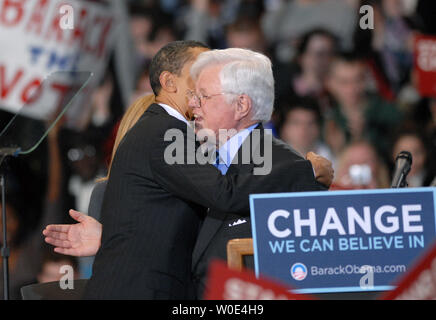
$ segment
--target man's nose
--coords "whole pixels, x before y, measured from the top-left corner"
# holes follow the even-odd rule
[[[196,98],[194,97],[196,96],[191,96],[193,97],[189,98],[188,102],[188,106],[191,108],[199,108],[200,106],[200,105]]]

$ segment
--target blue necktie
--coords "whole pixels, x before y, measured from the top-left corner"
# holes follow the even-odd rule
[[[215,167],[223,174],[221,175],[225,175],[228,169],[225,163],[221,163],[219,153],[217,149],[216,154]]]

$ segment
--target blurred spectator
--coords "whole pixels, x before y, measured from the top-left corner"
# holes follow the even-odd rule
[[[374,40],[374,48],[380,53],[385,69],[386,74],[395,92],[399,91],[402,85],[409,81],[409,75],[413,62],[413,35],[412,30],[409,26],[404,16],[404,6],[402,1],[398,0],[382,0],[381,5],[382,13],[374,16],[381,18],[381,21],[378,21],[377,28],[374,28],[375,35]]]
[[[170,42],[177,40],[179,37],[172,20],[172,16],[163,15],[159,15],[154,17],[151,31],[148,37],[148,52],[150,59],[165,45]]]
[[[402,133],[407,132],[413,132],[411,133],[419,132],[420,138],[424,141],[425,151],[427,158],[425,169],[427,173],[427,176],[436,175],[436,98],[422,98],[419,102],[411,107],[406,115],[407,122],[402,125],[402,131],[400,131],[393,136],[393,139],[399,138]],[[436,179],[434,182],[436,187]],[[427,181],[423,184],[426,185]]]
[[[74,279],[79,279],[78,266],[77,258],[72,256],[58,254],[54,252],[50,248],[46,250],[43,258],[41,268],[37,276],[38,283],[42,283],[56,281],[60,281],[65,274],[66,273],[61,273],[61,268],[64,266],[71,266],[74,271]]]
[[[105,172],[102,166],[103,163],[101,154],[100,145],[93,138],[91,131],[80,133],[71,131],[69,134],[69,141],[67,144],[68,149],[66,153],[68,160],[72,170],[72,174],[68,183],[68,190],[75,198],[75,203],[74,207],[81,212],[87,212],[88,207],[91,194],[96,182],[96,179],[105,175]]]
[[[323,83],[328,70],[328,68],[336,51],[336,40],[334,36],[327,31],[320,29],[315,29],[304,35],[298,47],[298,61],[301,68],[301,73],[294,79],[293,83],[294,91],[299,95],[307,95],[312,94],[316,96],[320,95],[323,90]]]
[[[435,177],[435,173],[432,169],[432,163],[434,163],[434,159],[430,159],[429,155],[428,146],[423,135],[416,130],[411,129],[405,130],[398,134],[393,144],[392,161],[395,162],[396,156],[402,151],[409,151],[412,155],[412,164],[411,169],[407,177],[408,187],[416,187],[429,186]]]
[[[206,43],[213,48],[226,48],[226,39],[225,30],[226,26],[234,22],[237,18],[242,16],[257,20],[263,12],[263,5],[262,1],[250,0],[191,0],[189,6],[183,11],[186,28],[184,39],[189,40],[196,40]]]
[[[133,40],[137,54],[136,57],[136,65],[141,66],[147,60],[151,59],[152,55],[149,53],[148,44],[148,38],[152,28],[153,23],[153,19],[152,10],[143,6],[135,4],[131,4],[129,8],[130,14],[130,29]]]
[[[111,116],[110,103],[111,95],[112,97],[114,83],[112,74],[107,74],[103,80],[101,85],[95,89],[91,96],[91,119],[92,123],[96,126],[101,126],[108,122]]]
[[[230,3],[232,1],[227,1],[223,2],[215,0],[192,0],[185,13],[186,32],[184,38],[187,40],[194,40],[201,41],[210,45],[215,48],[225,48],[225,36],[224,29],[226,24],[230,22],[225,20],[223,16],[223,8],[226,3]]]
[[[283,104],[281,108],[281,116],[277,127],[280,138],[299,152],[304,156],[310,151],[312,151],[332,161],[334,168],[335,164],[333,155],[327,145],[320,141],[320,137],[322,122],[321,114],[319,106],[315,100],[307,97],[302,98],[295,98]]]
[[[152,90],[149,77],[149,63],[148,63],[143,66],[141,71],[136,81],[135,91],[134,91],[130,100],[132,104],[137,98],[146,94],[151,94]]]
[[[265,54],[267,54],[266,44],[260,24],[259,20],[254,19],[247,17],[240,17],[226,28],[226,43],[227,47],[232,48],[243,48],[248,49]]]
[[[76,130],[81,131],[86,130],[91,128],[95,130],[95,134],[102,138],[106,135],[117,118],[121,116],[124,111],[124,107],[122,102],[118,80],[114,65],[113,66],[114,60],[111,58],[108,68],[96,88],[91,91],[89,96],[87,108],[84,109],[84,113],[81,117],[79,126],[75,127]]]
[[[276,58],[281,62],[288,62],[292,60],[296,53],[295,48],[297,39],[306,32],[315,28],[323,28],[331,32],[340,39],[341,49],[350,50],[352,45],[352,40],[353,32],[356,22],[356,9],[347,2],[340,0],[294,0],[292,1],[283,1],[282,5],[271,11],[266,13],[263,18],[263,27],[266,37],[271,44],[277,45]]]
[[[429,147],[434,156],[436,154],[436,98],[424,98],[410,110],[407,118],[415,127],[420,128],[424,131],[424,136],[428,137],[429,141]]]
[[[160,48],[169,42],[176,40],[180,38],[175,26],[175,17],[173,17],[171,10],[165,11],[157,4],[143,4],[134,2],[129,6],[130,18],[130,29],[137,53],[136,56],[136,70],[143,70],[150,62],[152,58]],[[177,8],[177,5],[173,8],[171,4],[167,3],[168,7],[164,9],[173,9]],[[139,76],[139,74],[135,74],[135,78]]]
[[[324,111],[328,105],[328,99],[325,88],[325,79],[331,62],[337,50],[337,44],[335,36],[329,32],[323,29],[313,29],[303,35],[298,43],[297,50],[297,55],[292,64],[279,64],[274,68],[276,81],[276,92],[279,97],[288,95],[290,91],[299,96],[305,96],[309,95],[316,98]]]
[[[327,86],[335,101],[332,110],[328,116],[325,128],[325,135],[326,141],[332,149],[335,154],[341,151],[348,142],[360,140],[364,138],[368,140],[386,160],[390,158],[387,151],[389,148],[389,135],[394,130],[401,120],[401,114],[396,107],[386,102],[379,96],[375,94],[369,94],[366,89],[366,71],[364,61],[356,56],[349,54],[343,54],[335,58],[330,69],[327,81]]]
[[[366,57],[377,79],[379,88],[386,96],[391,98],[393,93],[397,94],[410,80],[410,71],[413,64],[413,41],[414,35],[413,30],[419,22],[414,14],[414,7],[406,6],[406,2],[399,0],[384,0],[380,1],[368,0],[363,0],[360,5],[370,5],[374,10],[374,29],[362,29],[356,25],[355,40],[355,51]],[[386,90],[392,91],[389,94]]]
[[[116,75],[113,70],[109,67],[99,86],[91,92],[88,111],[83,125],[79,128],[64,128],[61,132],[61,154],[63,155],[65,176],[63,182],[67,191],[76,198],[69,202],[66,209],[77,206],[77,200],[81,203],[80,208],[84,208],[87,196],[83,198],[78,194],[87,194],[87,187],[83,190],[79,191],[82,186],[77,174],[78,170],[87,171],[98,171],[98,175],[103,174],[105,164],[102,154],[105,142],[110,136],[111,132],[119,117],[118,115],[123,113],[124,107],[120,101],[119,91],[116,90]],[[93,173],[89,173],[83,172],[82,176],[87,176],[85,179],[90,181],[97,176]],[[91,183],[88,187],[93,187]]]
[[[330,189],[363,189],[386,188],[390,186],[388,171],[385,164],[381,159],[376,150],[372,145],[365,141],[357,141],[349,145],[341,154],[338,159],[338,168],[335,172],[335,179]]]

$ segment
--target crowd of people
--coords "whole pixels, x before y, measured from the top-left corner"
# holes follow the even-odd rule
[[[433,1],[368,0],[177,0],[145,1],[129,1],[130,33],[135,47],[136,85],[130,102],[151,92],[149,69],[151,60],[161,47],[174,40],[199,40],[213,48],[247,48],[267,55],[272,60],[275,83],[275,99],[273,115],[266,127],[272,129],[274,135],[287,143],[303,155],[312,150],[333,162],[336,177],[330,189],[389,188],[396,155],[403,150],[411,151],[413,162],[407,181],[410,187],[430,186],[436,175],[436,97],[420,96],[413,66],[413,39],[418,34],[436,34],[436,28],[432,20],[436,11]],[[48,139],[34,153],[7,163],[8,229],[11,250],[10,265],[12,298],[19,298],[19,287],[29,283],[57,280],[63,275],[50,270],[63,263],[77,263],[72,257],[57,255],[43,241],[41,230],[46,224],[71,222],[67,210],[71,208],[87,213],[91,193],[97,179],[106,176],[120,120],[127,107],[122,102],[114,60],[111,58],[105,75],[89,100],[89,122],[84,130],[76,131],[59,126],[49,134]],[[361,29],[359,7],[370,4],[374,11],[374,29]],[[90,261],[80,261],[80,277],[90,276]],[[2,112],[1,127],[13,116]]]
[[[156,34],[161,34],[158,39],[195,39],[206,43],[213,48],[237,47],[250,49],[268,55],[273,62],[275,82],[275,108],[272,120],[268,125],[278,137],[291,145],[303,154],[311,149],[333,161],[337,174],[332,189],[373,188],[389,187],[396,154],[406,147],[411,151],[414,160],[408,182],[411,187],[429,186],[435,176],[435,169],[432,163],[435,155],[435,99],[420,95],[413,65],[413,48],[414,38],[418,33],[431,34],[435,32],[430,16],[435,9],[429,1],[403,1],[399,0],[367,1],[349,0],[233,1],[197,0],[193,1],[164,1],[159,14],[152,7],[132,6],[134,32],[138,51],[138,63],[143,65],[138,77],[137,96],[150,89],[147,79],[147,63],[162,44],[156,44]],[[358,9],[369,4],[374,10],[374,29],[362,29],[359,23],[362,16]],[[365,158],[348,159],[347,154],[354,154],[353,149],[364,147]]]

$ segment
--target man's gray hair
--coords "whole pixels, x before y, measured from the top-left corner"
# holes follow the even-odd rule
[[[224,65],[219,75],[223,92],[228,93],[245,94],[251,98],[253,107],[252,112],[252,120],[261,121],[269,121],[273,112],[274,96],[274,81],[270,59],[264,55],[247,49],[231,48],[228,49],[207,51],[200,54],[192,66],[190,72],[194,82],[204,68],[215,65]],[[229,95],[227,100],[230,104],[233,97]]]

